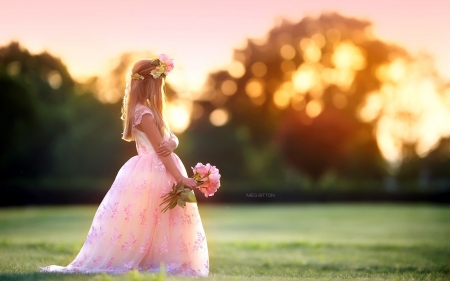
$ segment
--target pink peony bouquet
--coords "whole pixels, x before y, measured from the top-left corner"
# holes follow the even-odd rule
[[[221,174],[220,176],[219,171],[215,166],[211,166],[208,162],[205,166],[201,163],[198,163],[193,169],[194,176],[193,177],[200,185],[196,187],[207,197],[215,195],[214,194],[220,186],[220,180]]]
[[[216,167],[209,164],[203,165],[202,163],[198,163],[194,168],[192,168],[194,175],[190,177],[197,181],[198,185],[197,187],[206,197],[213,196],[214,194],[220,186],[220,176],[219,171]],[[166,204],[162,210],[162,212],[172,209],[177,205],[183,208],[185,207],[186,203],[193,203],[197,202],[194,192],[189,188],[184,187],[181,181],[180,182],[172,186],[172,191],[162,196],[163,201],[160,205]]]

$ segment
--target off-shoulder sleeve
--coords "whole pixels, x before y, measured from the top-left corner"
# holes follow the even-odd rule
[[[142,117],[146,114],[150,114],[153,119],[154,119],[154,116],[152,112],[149,108],[145,107],[144,107],[137,109],[135,112],[133,124],[133,130],[137,129],[135,127],[139,125],[141,123],[142,119]]]

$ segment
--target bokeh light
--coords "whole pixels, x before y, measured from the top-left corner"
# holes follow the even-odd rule
[[[295,49],[292,45],[288,44],[284,44],[280,49],[280,55],[286,60],[290,60],[294,58],[296,54],[296,50]]]
[[[14,76],[19,74],[21,69],[21,65],[19,61],[13,61],[7,65],[7,71],[10,76]]]
[[[226,124],[228,122],[229,118],[229,114],[227,110],[218,108],[220,109],[216,109],[212,112],[211,113],[209,117],[210,122],[215,126],[222,126]]]
[[[311,38],[315,44],[318,48],[323,48],[325,46],[326,42],[326,40],[324,36],[320,33],[315,33]]]
[[[228,70],[229,75],[234,78],[241,78],[245,73],[246,72],[245,67],[242,63],[238,61],[234,61],[229,65]]]
[[[275,92],[273,96],[273,100],[275,104],[278,108],[283,109],[288,107],[290,102],[290,96],[288,92],[282,89],[280,89]]]
[[[235,94],[237,90],[237,84],[232,80],[226,80],[222,83],[221,88],[221,90],[224,95],[230,96]]]
[[[309,38],[303,38],[300,42],[300,48],[303,52],[303,59],[307,62],[316,63],[320,61],[321,57],[321,53],[320,46],[317,45],[315,41]],[[317,36],[319,34],[316,34],[316,39],[321,45],[324,44],[319,38],[321,38]],[[324,40],[323,35],[322,38]]]
[[[62,83],[62,78],[59,72],[55,70],[51,70],[47,75],[47,79],[50,86],[54,89],[59,89]]]
[[[248,81],[245,87],[245,91],[249,97],[254,98],[256,98],[262,95],[264,90],[264,88],[261,82],[262,81],[260,81],[256,79],[252,79]]]
[[[362,49],[356,47],[353,43],[349,42],[343,42],[336,47],[334,52],[332,56],[332,61],[336,68],[341,69],[350,69],[355,71],[360,70],[364,68],[366,63],[364,55]]]
[[[262,77],[266,75],[267,71],[267,67],[265,63],[261,62],[256,62],[252,65],[251,70],[254,76],[258,77]]]
[[[292,77],[294,85],[295,88],[297,92],[301,93],[305,93],[320,85],[321,84],[320,77],[320,73],[316,70],[314,66],[309,64],[303,63],[293,75]]]
[[[308,116],[308,117],[313,118],[317,117],[322,111],[324,106],[322,101],[318,100],[312,100],[307,103],[305,111]]]

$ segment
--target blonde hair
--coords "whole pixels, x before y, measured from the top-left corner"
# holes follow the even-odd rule
[[[152,60],[147,59],[143,59],[134,63],[133,67],[131,72],[134,74],[136,73],[144,77],[144,79],[135,79],[131,80],[131,73],[128,73],[127,78],[128,83],[125,92],[122,109],[123,130],[122,139],[129,141],[133,141],[134,139],[133,130],[134,116],[136,104],[140,103],[148,107],[152,111],[155,122],[162,137],[166,134],[170,134],[170,131],[164,116],[165,106],[164,80],[163,76],[155,79],[150,73],[157,65],[152,64]]]

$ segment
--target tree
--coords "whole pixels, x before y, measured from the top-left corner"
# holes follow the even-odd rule
[[[126,143],[120,139],[121,128],[120,111],[120,103],[115,105],[104,105],[95,98],[92,92],[84,89],[94,87],[84,87],[73,80],[62,62],[48,53],[31,54],[17,42],[13,42],[7,46],[0,48],[0,88],[3,92],[0,96],[0,129],[4,134],[0,142],[1,151],[0,166],[3,181],[16,180],[32,180],[48,178],[55,179],[63,179],[67,182],[75,178],[98,177],[113,177],[126,158],[130,156],[126,152]]]
[[[384,165],[373,134],[373,125],[362,121],[359,112],[369,93],[378,89],[381,81],[373,73],[377,66],[390,61],[392,57],[406,56],[404,49],[378,41],[370,35],[370,22],[344,17],[337,14],[325,14],[316,19],[306,18],[295,24],[284,22],[270,31],[263,40],[248,40],[245,49],[235,50],[234,59],[227,70],[219,71],[210,75],[208,89],[203,98],[210,106],[202,106],[205,118],[217,109],[222,109],[230,115],[230,121],[228,125],[236,128],[243,127],[249,129],[252,147],[259,147],[261,152],[271,147],[275,140],[288,163],[316,179],[320,178],[325,172],[331,169],[340,171],[342,175],[355,178],[362,177],[381,178],[384,173]],[[250,158],[246,165],[252,165]]]

